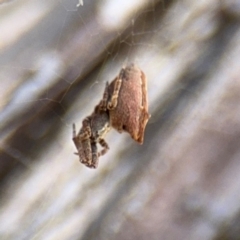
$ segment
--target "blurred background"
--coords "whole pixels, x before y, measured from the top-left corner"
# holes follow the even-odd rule
[[[124,0],[120,1],[108,0],[97,1],[89,0],[16,0],[8,1],[0,0],[0,239],[89,240],[123,240],[157,240],[161,239],[210,240],[240,239],[240,0],[235,0]],[[90,114],[102,96],[106,81],[111,81],[118,73],[121,68],[132,62],[136,63],[145,73],[148,79],[149,112],[152,116],[147,126],[143,145],[137,145],[127,133],[120,134],[113,130],[107,135],[106,140],[110,146],[109,152],[101,158],[97,170],[87,168],[80,163],[72,140],[72,123],[76,123],[78,130],[83,119]]]

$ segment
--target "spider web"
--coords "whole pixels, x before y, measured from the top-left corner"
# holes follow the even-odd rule
[[[122,181],[134,169],[134,161],[114,171],[117,161],[109,161],[115,158],[115,149],[121,150],[133,144],[126,134],[116,138],[116,133],[111,133],[108,138],[111,150],[101,163],[102,167],[97,173],[85,168],[78,163],[77,157],[72,154],[75,150],[71,140],[72,123],[76,122],[78,129],[84,117],[89,115],[102,96],[106,81],[111,81],[118,73],[121,67],[131,62],[137,63],[151,80],[149,84],[150,108],[153,112],[157,109],[150,105],[169,87],[169,83],[174,84],[174,80],[179,71],[178,65],[183,56],[179,54],[161,73],[161,81],[159,81],[159,73],[153,70],[160,68],[165,60],[160,55],[169,48],[173,49],[184,40],[176,29],[176,35],[165,30],[175,21],[174,17],[177,12],[186,17],[186,5],[174,6],[169,9],[164,1],[79,1],[75,0],[47,1],[22,0],[10,2],[3,5],[1,11],[9,12],[8,16],[4,14],[1,28],[3,35],[0,47],[2,51],[0,59],[1,91],[0,104],[1,112],[0,116],[1,128],[2,150],[7,161],[19,163],[16,171],[13,163],[7,166],[7,171],[2,174],[6,179],[4,197],[0,217],[0,236],[10,236],[10,239],[31,239],[35,237],[42,239],[80,239],[89,224],[104,206],[107,200]],[[129,212],[135,213],[146,200],[144,194],[140,196],[142,202],[132,206]],[[102,185],[91,191],[99,180]],[[10,19],[17,25],[5,23]],[[179,36],[172,41],[168,39],[172,36]],[[119,225],[113,225],[113,231],[117,230]],[[160,14],[165,15],[162,22]],[[108,183],[114,176],[114,182]],[[192,59],[190,55],[186,63]],[[21,209],[15,210],[21,204]],[[103,176],[104,171],[108,177]]]
[[[143,234],[152,234],[156,240],[161,234],[162,239],[174,239],[187,230],[186,239],[191,235],[195,239],[216,239],[223,234],[218,230],[239,217],[239,180],[239,147],[236,140],[239,136],[239,79],[239,9],[230,4],[237,1],[202,0],[198,1],[146,1],[140,0],[126,1],[30,0],[4,1],[0,2],[0,132],[1,139],[0,164],[1,187],[0,206],[0,239],[153,239]],[[126,133],[121,135],[112,131],[105,137],[111,149],[100,160],[98,169],[94,171],[80,164],[71,139],[73,121],[80,129],[82,120],[91,113],[102,96],[106,81],[111,81],[123,66],[131,62],[136,63],[145,73],[148,79],[149,106],[152,116],[147,127],[143,146],[138,146]]]
[[[33,31],[32,36],[28,39],[23,39],[21,44],[16,49],[20,56],[7,50],[3,52],[1,61],[2,77],[1,107],[3,110],[1,116],[1,123],[8,121],[7,116],[13,114],[11,117],[17,116],[22,109],[27,107],[34,101],[53,101],[60,104],[71,88],[75,81],[82,74],[78,71],[75,75],[70,77],[69,80],[62,77],[63,68],[65,64],[59,56],[59,50],[64,47],[62,45],[63,34],[66,34],[68,28],[71,21],[79,22],[81,27],[86,29],[87,37],[89,46],[98,33],[93,33],[89,27],[84,15],[79,11],[79,7],[89,9],[87,5],[91,5],[82,1],[77,3],[74,1],[60,1],[55,4],[49,5],[45,2],[36,6],[27,0],[28,6],[24,8],[24,1],[18,3],[19,9],[15,14],[23,15],[26,12],[34,12],[36,16],[28,15],[25,21],[20,22],[16,28],[25,28],[26,31],[34,26],[27,23],[30,22],[40,22],[44,17],[46,8],[58,8],[55,11],[56,16],[50,29],[40,25],[39,30]],[[149,37],[155,32],[145,30],[143,31],[135,32],[135,22],[145,13],[138,5],[145,4],[133,2],[129,6],[123,2],[122,9],[118,15],[111,23],[107,25],[108,18],[112,19],[117,7],[110,1],[104,4],[99,4],[98,8],[100,21],[105,22],[107,28],[116,28],[115,36],[119,39],[117,45],[113,45],[107,52],[106,56],[102,59],[103,65],[97,76],[97,80],[90,84],[89,88],[93,88],[100,83],[104,86],[104,79],[110,81],[110,77],[106,78],[106,72],[105,68],[114,67],[111,78],[113,77],[130,57],[135,50],[140,46],[151,50],[158,47],[145,39]],[[49,89],[60,79],[66,84],[64,93],[59,100],[53,99],[49,93]],[[16,32],[14,36],[8,36],[8,32],[4,30],[9,27],[3,24],[3,32],[6,36],[3,41],[2,48],[6,48],[12,42],[16,41],[18,34],[24,38],[24,31],[20,32]],[[51,29],[55,31],[55,36],[54,46],[48,43],[46,36]],[[125,55],[125,59],[118,59],[119,50],[126,45],[128,47]],[[133,15],[132,19],[128,16],[125,17],[129,23],[120,23],[126,19],[120,19],[126,9],[130,8],[128,15]],[[153,1],[145,12],[151,12],[154,19],[154,3]],[[146,38],[135,43],[135,37],[141,35]],[[22,52],[21,49],[29,42],[34,43]],[[121,36],[125,29],[131,29],[128,34]],[[31,74],[34,76],[30,80],[24,75]],[[104,39],[102,39],[102,48],[108,47],[104,44]],[[133,13],[135,9],[139,9],[139,13]],[[89,14],[94,14],[93,9],[90,9]],[[16,60],[9,64],[13,56]],[[121,65],[116,67],[115,62]],[[40,35],[45,30],[46,34]],[[108,61],[108,65],[103,64]],[[98,77],[103,78],[98,81]],[[17,17],[13,14],[12,18]],[[18,77],[19,81],[14,80]],[[67,121],[62,121],[68,124]],[[11,92],[10,96],[7,94]],[[13,4],[7,5],[12,6]]]
[[[90,113],[96,103],[101,96],[106,82],[114,78],[121,68],[129,62],[138,62],[143,65],[147,60],[141,60],[137,53],[144,49],[150,53],[160,47],[151,40],[153,35],[158,35],[158,28],[150,30],[145,22],[138,23],[142,16],[149,15],[153,24],[156,20],[155,1],[150,1],[150,4],[143,1],[122,2],[120,11],[115,10],[120,6],[113,1],[107,1],[94,5],[90,2],[62,1],[55,2],[41,1],[34,3],[30,1],[21,1],[4,5],[10,13],[10,16],[3,17],[2,31],[3,35],[1,48],[5,49],[0,60],[2,85],[1,98],[1,112],[0,119],[3,129],[1,138],[8,136],[27,119],[28,111],[38,112],[37,108],[42,108],[43,104],[52,103],[60,110],[48,109],[54,112],[65,127],[71,128],[72,121],[68,115],[69,107],[65,106],[64,102],[73,91],[73,87],[81,75],[85,75],[97,64],[93,64],[99,54],[104,54],[101,60],[102,64],[96,73],[90,78],[96,78],[83,81],[88,85],[81,93],[82,99],[78,105],[72,107],[83,109],[78,118]],[[76,40],[87,47],[86,51],[81,53],[86,59],[82,66],[70,68],[69,65],[77,64],[76,55],[71,51],[76,51],[77,47]],[[102,36],[100,30],[91,29],[92,16],[97,12],[97,18],[106,32]],[[9,27],[6,22],[9,18],[18,23],[16,30],[10,35],[8,31]],[[91,56],[94,47],[98,47],[98,55]],[[19,39],[14,50],[10,49],[11,45]],[[24,20],[18,22],[18,16],[26,15]],[[52,90],[55,86],[60,88],[59,93]],[[65,34],[71,36],[71,31],[74,39],[65,38]],[[53,11],[53,16],[48,17],[48,11]],[[68,68],[72,75],[65,75]],[[80,30],[80,37],[76,33],[76,28]],[[92,47],[96,42],[94,38],[98,38],[97,45]],[[34,30],[34,23],[40,26]],[[30,36],[24,33],[27,31],[31,32]],[[164,12],[164,4],[162,3],[161,7]],[[71,42],[75,48],[71,50]],[[73,58],[72,63],[67,57]],[[13,12],[14,6],[18,9]],[[86,114],[84,108],[87,104]],[[67,40],[70,44],[66,47]],[[109,30],[112,34],[106,34]],[[70,109],[69,115],[73,114]],[[19,121],[22,117],[25,120]]]

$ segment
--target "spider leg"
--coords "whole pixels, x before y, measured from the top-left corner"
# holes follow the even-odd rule
[[[84,142],[82,142],[83,147],[81,153],[82,151],[82,160],[81,162],[87,166],[91,166],[92,164],[92,148],[91,144],[90,139],[86,139],[88,140],[84,140]]]
[[[106,111],[107,110],[107,106],[109,95],[109,84],[107,81],[106,84],[102,100],[100,101],[99,106],[100,110]]]
[[[91,117],[88,117],[84,119],[82,123],[82,127],[79,132],[80,133],[76,134],[76,128],[74,123],[73,126],[73,141],[77,149],[77,155],[79,155],[80,161],[82,163],[88,166],[91,165],[92,161],[92,157],[91,138],[90,140],[91,134],[91,128],[90,123]]]
[[[73,153],[77,155],[78,155],[81,163],[82,162],[83,162],[85,158],[85,156],[83,148],[83,143],[79,137],[80,136],[76,134],[76,127],[74,123],[73,125],[73,135],[72,139],[76,147],[78,152]],[[86,140],[85,141],[86,143]]]
[[[104,148],[98,153],[98,157],[104,155],[109,149],[109,147],[107,143],[104,139],[100,138],[99,140],[99,144]]]
[[[118,97],[119,93],[122,83],[122,76],[123,78],[122,70],[117,78],[113,80],[114,84],[114,87],[113,92],[111,98],[108,103],[107,108],[110,110],[114,110],[112,109],[116,108],[118,101]]]
[[[81,140],[87,139],[90,138],[91,134],[90,118],[91,117],[88,117],[84,119],[82,123],[82,127],[79,132],[78,135]]]
[[[92,150],[92,162],[90,166],[89,167],[93,168],[97,168],[99,160],[98,162],[97,144],[98,143],[94,142],[91,144]]]

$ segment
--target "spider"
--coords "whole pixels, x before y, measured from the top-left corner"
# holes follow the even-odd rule
[[[82,127],[77,135],[75,124],[73,124],[73,140],[78,152],[74,154],[79,154],[80,162],[91,168],[97,168],[99,157],[105,154],[110,149],[104,138],[107,132],[113,127],[119,132],[125,131],[129,133],[134,140],[141,144],[143,143],[144,133],[146,125],[150,116],[148,113],[148,108],[146,82],[146,78],[143,72],[135,65],[131,64],[125,68],[122,68],[119,74],[110,84],[107,82],[102,99],[95,108],[92,114],[84,119],[82,123]],[[97,146],[98,143],[104,148],[98,153]]]
[[[109,114],[105,111],[101,111],[97,105],[93,113],[89,116],[84,119],[82,123],[82,127],[77,135],[76,130],[75,124],[73,124],[73,141],[76,147],[78,152],[74,154],[79,155],[80,162],[90,168],[97,168],[98,164],[98,160],[99,156],[104,155],[108,151],[109,147],[104,138],[105,134],[110,130],[109,119]],[[104,148],[99,152],[97,152],[97,142]]]

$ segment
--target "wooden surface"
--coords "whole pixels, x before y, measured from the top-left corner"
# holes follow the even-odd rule
[[[79,239],[118,240],[126,239],[173,240],[177,239],[195,240],[240,239],[240,38],[240,0],[178,1],[129,1],[127,5],[120,1],[85,1],[77,8],[78,1],[20,0],[16,1],[0,1],[0,179],[0,239],[61,239]],[[105,137],[111,149],[100,161],[98,169],[89,169],[79,163],[72,140],[72,125],[74,121],[79,129],[83,118],[90,114],[102,95],[106,81],[111,81],[118,73],[121,67],[131,62],[136,63],[145,73],[148,79],[149,112],[152,116],[146,128],[144,144],[139,146],[126,134],[119,134],[113,130]]]

